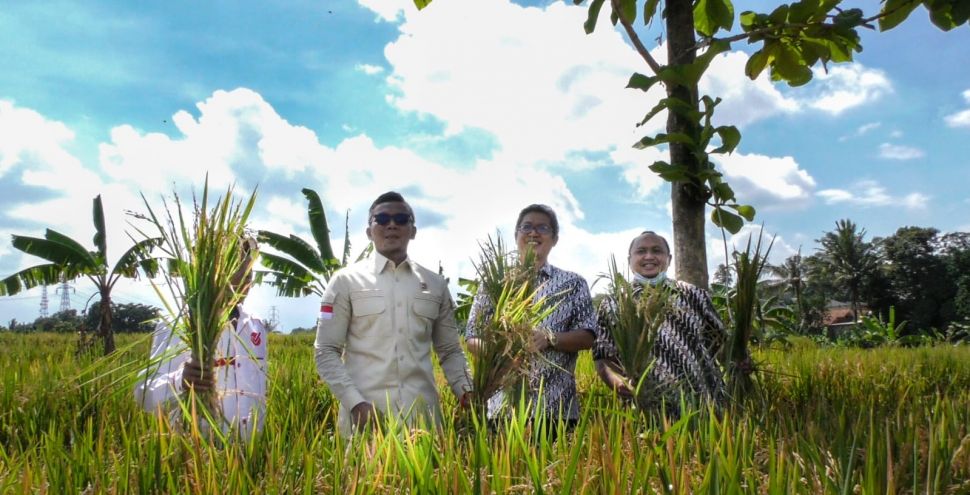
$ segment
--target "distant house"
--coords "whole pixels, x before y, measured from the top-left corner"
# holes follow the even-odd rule
[[[823,324],[826,329],[826,333],[829,338],[834,339],[840,336],[849,328],[857,324],[860,320],[859,316],[853,314],[852,308],[850,303],[837,301],[831,301],[826,305],[826,309],[823,318]],[[869,310],[868,306],[860,303],[859,308],[862,315],[868,314]]]

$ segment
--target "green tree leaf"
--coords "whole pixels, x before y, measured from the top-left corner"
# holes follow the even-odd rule
[[[432,2],[432,0],[414,0],[414,3],[418,10],[422,10],[424,8]]]
[[[101,195],[97,195],[93,202],[93,221],[95,228],[95,234],[93,238],[93,242],[97,249],[99,256],[106,259],[106,246],[105,223]]]
[[[741,139],[741,135],[738,129],[734,126],[720,126],[715,129],[715,131],[720,137],[722,142],[721,146],[711,151],[711,153],[731,153],[735,150]]]
[[[848,9],[838,13],[834,18],[833,22],[837,27],[848,28],[853,28],[858,26],[862,23],[864,16],[863,10],[856,8]]]
[[[655,76],[648,76],[638,73],[634,73],[630,78],[626,87],[626,88],[639,89],[645,92],[649,90],[653,85],[660,81],[660,78]]]
[[[728,0],[699,0],[694,8],[694,26],[698,33],[708,37],[713,36],[719,29],[730,30],[733,25],[734,15],[734,11],[732,3]]]
[[[920,3],[913,0],[887,0],[881,12],[884,16],[879,19],[878,23],[880,31],[885,31],[894,28],[906,19]]]
[[[733,190],[728,183],[724,182],[718,182],[712,187],[712,191],[716,200],[723,203],[724,202],[732,200],[735,198],[735,194]]]
[[[159,237],[146,239],[138,242],[122,255],[116,263],[111,272],[116,279],[120,276],[131,278],[137,277],[137,269],[140,267],[145,271],[147,276],[152,277],[157,276],[158,264],[156,259],[151,258],[151,253],[152,249],[162,245],[163,239]]]
[[[632,23],[636,18],[636,0],[620,0],[620,11],[619,13],[625,24],[626,23]]]
[[[308,218],[312,235],[317,245],[320,257],[324,261],[333,260],[335,257],[331,244],[329,235],[330,231],[321,199],[313,189],[305,188],[301,190],[308,201]]]
[[[735,205],[734,208],[738,213],[748,221],[753,221],[756,214],[756,211],[754,207],[750,205]]]
[[[722,227],[730,233],[735,234],[740,231],[743,226],[743,219],[739,216],[722,208],[719,207],[712,209],[711,220],[717,227]]]
[[[590,34],[594,32],[599,14],[605,0],[593,0],[588,9],[587,19],[584,24],[584,29],[586,34]]]
[[[312,246],[302,239],[294,235],[285,236],[261,229],[258,233],[260,242],[268,245],[290,256],[309,270],[316,272],[325,272],[327,268],[323,260],[317,252]]]
[[[646,0],[644,6],[643,18],[645,25],[650,24],[652,20],[656,13],[657,7],[659,3],[659,0]]]
[[[648,167],[650,170],[658,174],[662,178],[670,182],[677,182],[688,181],[690,178],[685,167],[681,165],[672,165],[663,161],[657,161]]]
[[[695,146],[696,144],[692,137],[682,133],[660,133],[653,137],[649,136],[643,138],[632,146],[637,149],[643,149],[652,146],[673,142],[682,143],[691,146]]]
[[[757,78],[763,71],[769,60],[769,55],[765,49],[760,49],[750,56],[745,66],[745,72],[746,76],[753,80]]]
[[[804,85],[812,79],[812,73],[810,68],[806,66],[797,49],[790,45],[780,43],[778,53],[772,64],[773,71],[771,76],[776,80],[785,80],[791,86],[797,86]]]

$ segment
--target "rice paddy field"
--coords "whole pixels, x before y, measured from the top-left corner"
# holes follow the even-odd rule
[[[446,425],[443,432],[368,436],[349,441],[334,435],[336,403],[313,369],[312,336],[272,336],[270,343],[270,391],[265,429],[248,441],[220,444],[174,429],[165,417],[142,412],[130,396],[131,369],[121,366],[147,355],[145,337],[120,336],[118,357],[107,363],[74,355],[74,338],[66,334],[0,334],[0,493],[721,493],[833,493],[856,494],[915,493],[970,493],[970,347],[883,348],[866,350],[816,347],[807,343],[785,350],[760,350],[755,356],[765,369],[756,395],[719,416],[698,410],[674,422],[645,417],[623,406],[598,382],[588,355],[581,359],[577,377],[584,402],[584,416],[575,430],[553,441],[534,432],[524,418],[512,418],[492,431],[475,427],[472,418],[460,417],[461,428]],[[455,416],[454,399],[445,393],[446,416]]]

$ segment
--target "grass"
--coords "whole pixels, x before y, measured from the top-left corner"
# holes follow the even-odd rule
[[[272,336],[269,347],[270,396],[264,430],[249,441],[216,448],[199,437],[177,432],[166,418],[140,412],[127,390],[118,391],[112,375],[97,376],[88,358],[74,358],[73,336],[44,334],[18,335],[0,332],[0,493],[243,493],[382,493],[395,492],[444,493],[898,493],[970,493],[970,347],[892,348],[868,350],[820,349],[801,344],[792,351],[758,350],[755,356],[769,372],[761,378],[759,405],[715,415],[696,410],[673,424],[624,410],[597,380],[587,353],[581,357],[577,372],[584,405],[582,421],[564,440],[553,442],[534,434],[525,418],[514,418],[491,434],[482,429],[414,435],[391,434],[347,441],[334,435],[336,404],[313,370],[312,335]],[[123,334],[119,339],[122,358],[146,357],[148,343]],[[454,400],[445,392],[445,413],[454,413]]]

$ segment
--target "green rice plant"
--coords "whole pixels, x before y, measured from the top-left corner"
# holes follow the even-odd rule
[[[536,354],[530,347],[533,332],[555,309],[554,305],[547,304],[546,298],[537,297],[535,255],[530,249],[520,259],[508,250],[499,235],[494,239],[490,236],[481,246],[481,253],[475,266],[478,277],[478,295],[485,298],[489,310],[478,313],[475,322],[469,322],[476,330],[478,349],[471,353],[473,358],[472,381],[477,409],[484,412],[488,400],[495,392],[517,383],[523,378],[529,364]]]
[[[663,397],[677,386],[673,383],[659,383],[649,377],[655,361],[654,348],[662,326],[671,313],[677,310],[671,289],[664,283],[654,287],[631,283],[618,268],[615,257],[611,257],[608,275],[609,285],[607,296],[613,307],[614,320],[609,330],[617,353],[617,357],[629,387],[633,391],[639,410],[646,412],[656,412],[661,406]]]
[[[452,423],[409,437],[402,434],[346,439],[334,433],[337,404],[313,371],[312,335],[270,335],[269,383],[266,425],[248,442],[220,444],[180,432],[179,425],[165,414],[143,414],[129,395],[96,393],[124,372],[104,372],[90,380],[76,380],[78,361],[72,358],[73,335],[0,333],[0,483],[0,493],[419,493],[722,493],[817,494],[858,493],[969,493],[970,485],[970,348],[964,346],[858,349],[801,347],[752,350],[763,367],[772,371],[758,378],[768,405],[714,412],[686,405],[678,421],[631,412],[596,380],[589,362],[577,366],[583,414],[577,426],[554,440],[534,433],[538,423],[526,414],[511,415],[461,435]],[[119,334],[119,351],[133,360],[148,353],[148,344],[135,335]],[[457,408],[452,399],[443,404],[446,414]],[[95,358],[86,356],[80,366],[89,366]]]
[[[214,377],[215,354],[220,335],[230,321],[230,314],[245,296],[250,273],[257,253],[250,253],[245,228],[256,199],[255,190],[247,200],[237,201],[233,198],[233,187],[229,187],[223,197],[215,199],[210,209],[208,182],[206,178],[201,200],[194,200],[191,212],[186,212],[177,193],[172,207],[165,200],[162,215],[156,214],[147,200],[143,198],[151,222],[161,239],[160,251],[169,259],[170,272],[166,274],[166,284],[172,305],[160,294],[171,316],[173,330],[185,341],[192,354],[186,367],[194,366],[201,370],[201,377]],[[179,405],[192,430],[223,424],[223,415],[214,387],[197,390],[190,386]],[[220,427],[211,430],[218,435]]]
[[[749,346],[755,326],[759,306],[758,285],[773,243],[773,239],[765,246],[763,242],[763,230],[761,230],[752,251],[752,236],[749,236],[745,251],[734,253],[734,268],[737,281],[735,287],[729,294],[729,305],[731,318],[729,326],[729,334],[722,361],[727,365],[727,384],[730,395],[737,399],[743,398],[752,392],[754,385],[753,374],[756,368],[752,360]]]

